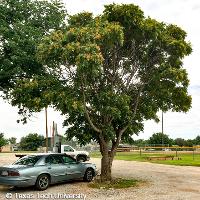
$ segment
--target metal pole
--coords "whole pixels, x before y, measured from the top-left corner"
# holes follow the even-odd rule
[[[54,141],[55,131],[54,133],[55,129],[54,121],[53,120],[53,124],[52,135],[52,146],[54,147],[55,146],[54,144],[55,142]]]
[[[164,140],[163,135],[164,134],[163,127],[163,110],[162,112],[162,148],[164,145],[164,141],[163,138]]]
[[[194,147],[193,149],[193,161],[194,159]]]
[[[46,126],[46,152],[48,152],[48,124],[47,111],[47,107],[45,108],[45,112]]]
[[[163,110],[162,112],[162,135],[163,133]]]

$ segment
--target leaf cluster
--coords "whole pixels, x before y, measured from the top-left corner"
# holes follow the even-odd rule
[[[40,42],[43,36],[48,34],[52,31],[59,28],[59,30],[64,23],[64,20],[66,13],[61,2],[54,0],[50,2],[45,0],[40,1],[38,0],[22,0],[18,1],[14,0],[1,0],[0,3],[0,68],[0,91],[6,92],[11,90],[15,86],[15,82],[23,78],[30,78],[34,75],[45,75],[45,70],[43,66],[37,59],[35,55],[37,46]]]
[[[8,144],[7,138],[6,140],[4,137],[4,133],[0,133],[0,149],[3,145],[4,147],[7,143]]]
[[[40,135],[39,135],[36,133],[31,133],[26,136],[21,138],[20,143],[20,147],[22,150],[29,151],[36,151],[38,147],[42,146],[44,142],[44,137]]]

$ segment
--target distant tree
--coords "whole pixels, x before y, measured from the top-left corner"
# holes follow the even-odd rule
[[[135,140],[133,144],[140,147],[140,146],[144,146],[149,142],[143,139],[137,139],[139,140]]]
[[[32,133],[28,134],[26,137],[22,137],[20,143],[20,147],[22,150],[33,151],[37,150],[38,147],[42,146],[44,141],[44,137],[40,135],[39,135],[36,133]]]
[[[185,146],[187,146],[192,147],[194,144],[194,140],[190,139],[189,139],[185,141]]]
[[[181,147],[184,146],[186,146],[186,141],[182,138],[176,138],[174,141],[175,145],[177,145]]]
[[[0,148],[8,143],[8,142],[4,137],[4,133],[0,133]]]
[[[16,144],[16,142],[17,138],[13,137],[12,137],[7,140],[11,143],[9,144]]]
[[[194,144],[196,145],[200,145],[200,136],[198,135],[194,140]]]
[[[152,144],[160,145],[165,144],[169,144],[170,146],[172,145],[172,141],[174,141],[170,138],[169,137],[169,136],[163,133],[159,132],[160,133],[154,133],[149,139],[149,143]]]

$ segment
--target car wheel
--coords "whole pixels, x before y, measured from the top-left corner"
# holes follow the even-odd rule
[[[90,168],[89,167],[86,171],[83,179],[85,180],[83,181],[90,182],[93,180],[94,174],[94,170]]]
[[[77,161],[81,162],[85,162],[86,160],[84,156],[79,156],[77,160]]]
[[[37,189],[43,191],[41,190],[46,190],[48,187],[50,183],[50,179],[48,175],[46,174],[41,174],[37,179],[36,183],[36,187]]]
[[[18,186],[13,186],[12,188],[13,190],[17,190],[21,188]]]

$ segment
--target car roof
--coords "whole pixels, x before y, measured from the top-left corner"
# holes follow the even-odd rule
[[[25,155],[28,156],[42,156],[55,155],[68,155],[64,153],[32,153],[30,154]]]
[[[34,156],[43,156],[56,155],[63,155],[70,156],[65,153],[29,153],[31,154],[27,154],[21,157]]]
[[[66,154],[67,153],[31,153],[33,154],[28,154],[23,156],[22,158],[25,158],[33,156],[33,157],[38,156],[40,156],[42,158],[40,159],[48,157],[50,155],[54,156],[58,155],[62,155],[60,156],[64,155],[69,157],[75,160],[77,160],[71,156]],[[38,162],[40,162],[39,160]]]

